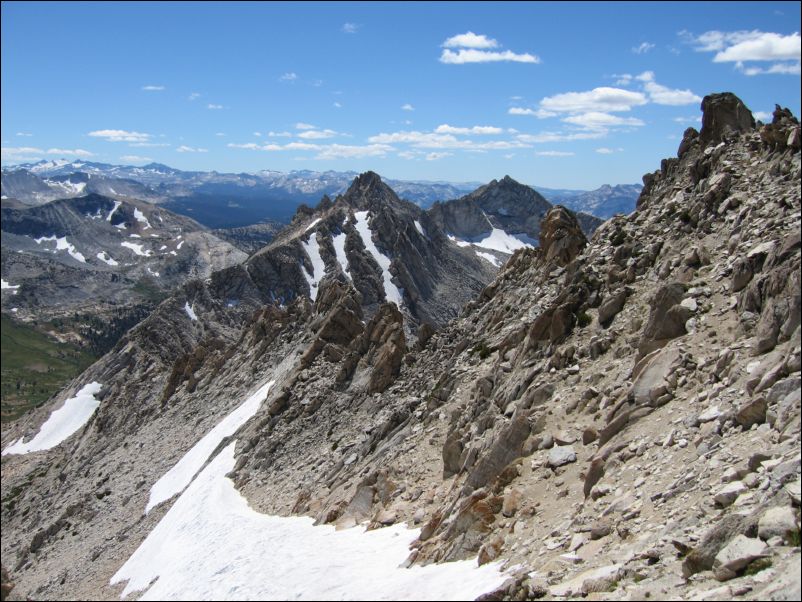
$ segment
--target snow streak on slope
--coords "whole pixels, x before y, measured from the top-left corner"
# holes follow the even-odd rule
[[[104,251],[97,253],[97,258],[109,265],[114,266],[118,265],[118,262],[112,258]]]
[[[143,230],[151,228],[148,220],[144,214],[136,207],[134,210],[134,216],[137,221],[144,224]]]
[[[63,406],[52,412],[33,439],[26,443],[20,438],[3,451],[1,455],[14,454],[24,454],[36,451],[46,450],[56,446],[78,430],[88,421],[101,402],[94,397],[102,387],[101,383],[93,382],[84,386],[75,396],[65,401]]]
[[[143,251],[143,245],[127,242],[120,242],[121,246],[131,249],[136,255],[147,257],[153,253],[149,250]]]
[[[188,301],[186,302],[185,303],[184,310],[191,320],[196,321],[198,320],[197,316],[193,309],[190,305]]]
[[[510,254],[518,249],[533,246],[522,241],[515,236],[509,234],[503,230],[493,227],[491,233],[483,239],[474,243],[477,246]]]
[[[112,217],[117,210],[122,204],[122,203],[118,201],[114,201],[114,205],[112,209],[110,211],[106,219],[106,221],[111,222]]]
[[[314,303],[318,290],[318,284],[325,274],[325,264],[321,256],[316,234],[313,233],[307,242],[301,241],[301,244],[309,257],[313,268],[313,272],[310,276],[304,268],[302,271],[309,284],[310,290],[310,298]]]
[[[345,244],[347,235],[343,232],[332,237],[332,240],[336,255],[336,257],[341,267],[344,274],[350,279],[352,279],[348,271],[348,262],[345,250]]]
[[[18,289],[20,288],[20,285],[12,285],[8,282],[4,280],[0,280],[0,288],[3,290],[9,289],[12,290],[12,294],[16,294]]]
[[[477,568],[475,559],[408,569],[397,568],[409,555],[409,544],[418,536],[418,530],[408,530],[402,524],[366,532],[359,528],[337,531],[331,526],[313,526],[313,519],[306,517],[279,517],[260,514],[252,509],[225,475],[234,468],[236,442],[232,442],[201,472],[135,552],[110,580],[112,585],[128,580],[120,598],[147,588],[141,600],[468,600],[499,587],[507,577],[492,563]]]
[[[42,237],[34,239],[37,244],[47,241],[56,241],[56,248],[53,252],[55,253],[59,250],[66,250],[74,259],[86,264],[86,260],[83,254],[76,250],[76,249],[72,244],[67,241],[66,237],[57,238],[54,234],[48,237]]]
[[[261,387],[203,437],[182,457],[180,461],[154,484],[151,489],[150,496],[145,512],[149,512],[152,508],[184,490],[218,445],[224,438],[230,436],[257,412],[274,381],[270,381]]]
[[[392,277],[389,270],[391,263],[390,258],[380,252],[376,246],[372,238],[372,234],[368,222],[368,211],[359,211],[354,214],[356,219],[356,228],[360,235],[364,245],[374,258],[382,270],[383,280],[386,300],[394,303],[400,308],[403,302],[403,298],[400,291],[392,281]]]

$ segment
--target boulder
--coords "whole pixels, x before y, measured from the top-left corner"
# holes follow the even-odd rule
[[[700,144],[704,147],[712,143],[718,143],[735,133],[755,130],[755,121],[751,112],[736,95],[729,92],[724,92],[705,96],[701,105],[702,115],[702,126],[699,136]]]
[[[556,468],[571,463],[576,462],[576,454],[572,446],[558,446],[551,449],[549,453],[547,463],[550,468]]]
[[[790,541],[792,533],[799,531],[794,510],[789,506],[782,506],[768,509],[761,517],[758,523],[758,537],[763,540],[768,540],[774,537],[780,537],[785,541]]]
[[[557,205],[550,210],[541,222],[540,243],[544,258],[548,262],[552,261],[558,265],[564,266],[571,262],[584,248],[587,244],[587,240],[573,212],[561,206]]]
[[[765,543],[759,539],[747,537],[743,535],[736,535],[716,556],[713,565],[713,571],[716,578],[720,581],[725,581],[736,577],[739,571],[743,570],[754,560],[762,557],[766,554],[767,547]]]

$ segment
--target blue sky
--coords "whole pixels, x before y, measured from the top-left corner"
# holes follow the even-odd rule
[[[800,3],[392,3],[68,3],[3,2],[2,9],[2,140],[4,164],[65,157],[112,163],[160,162],[182,169],[233,171],[281,170],[372,170],[391,178],[482,182],[508,174],[525,183],[564,188],[594,188],[604,183],[632,183],[659,167],[660,158],[674,155],[684,128],[698,125],[700,99],[707,93],[728,90],[736,93],[764,120],[778,103],[800,112]]]

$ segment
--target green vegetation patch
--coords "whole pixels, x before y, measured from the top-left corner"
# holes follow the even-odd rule
[[[0,335],[0,383],[1,417],[3,422],[13,421],[31,409],[42,404],[95,361],[96,357],[90,353],[72,344],[58,342],[31,326],[11,319],[3,314]]]

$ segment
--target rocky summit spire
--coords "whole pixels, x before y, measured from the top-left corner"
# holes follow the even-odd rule
[[[723,92],[705,96],[701,105],[703,113],[700,140],[703,147],[711,143],[717,143],[722,141],[728,133],[750,131],[755,129],[755,121],[751,112],[737,96],[730,92]]]

